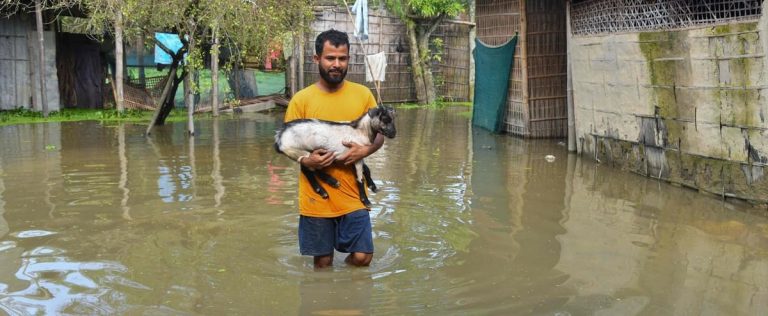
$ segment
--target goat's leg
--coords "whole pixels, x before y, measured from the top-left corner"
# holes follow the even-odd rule
[[[364,163],[362,164],[363,168],[363,175],[366,183],[368,187],[372,192],[376,193],[378,189],[371,176],[371,173],[369,167]]]
[[[366,208],[370,208],[372,205],[367,196],[365,186],[363,183],[364,179],[363,178],[363,161],[359,161],[355,163],[356,179],[361,202],[363,203]]]
[[[321,196],[324,199],[328,199],[328,194],[324,188],[320,185],[315,176],[315,172],[314,172],[308,168],[302,165],[301,167],[301,171],[303,175],[307,178],[314,192]]]
[[[320,170],[314,171],[316,176],[326,183],[335,188],[339,188],[340,185],[337,179]]]

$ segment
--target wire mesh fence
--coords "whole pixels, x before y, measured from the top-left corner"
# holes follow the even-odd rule
[[[741,20],[750,20],[759,18],[762,9],[761,0],[626,0],[588,0],[574,2],[571,13],[572,27],[573,33],[579,35],[655,30],[666,30],[723,23]]]

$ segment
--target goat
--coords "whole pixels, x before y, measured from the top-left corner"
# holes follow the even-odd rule
[[[394,138],[396,134],[394,119],[394,109],[386,107],[375,107],[352,122],[337,122],[314,119],[301,119],[288,122],[278,131],[275,137],[275,148],[277,152],[297,161],[302,157],[307,157],[313,150],[322,149],[333,152],[336,158],[344,153],[349,149],[341,143],[347,141],[356,143],[360,145],[371,145],[377,134],[381,134],[389,138]],[[361,159],[355,165],[356,179],[361,202],[367,207],[372,206],[365,193],[364,179],[371,190],[376,193],[376,187],[371,178],[369,169]],[[307,178],[314,191],[325,199],[329,198],[327,192],[320,186],[315,177],[319,178],[336,189],[339,181],[319,170],[312,170],[302,166],[301,171]]]

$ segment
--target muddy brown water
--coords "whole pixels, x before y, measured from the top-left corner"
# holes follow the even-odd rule
[[[360,315],[374,314],[617,315],[768,315],[768,218],[763,210],[648,179],[569,155],[559,141],[528,141],[471,129],[463,107],[440,110],[398,110],[398,135],[367,161],[382,191],[371,195],[376,254],[369,268],[349,268],[337,254],[332,270],[314,272],[310,259],[297,254],[296,165],[272,149],[274,131],[280,124],[282,113],[258,114],[198,120],[196,138],[184,136],[184,122],[166,125],[145,139],[143,125],[105,125],[94,122],[56,123],[0,127],[0,310],[13,315],[39,314]],[[551,163],[544,156],[555,155]]]

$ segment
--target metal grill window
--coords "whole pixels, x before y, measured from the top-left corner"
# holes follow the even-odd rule
[[[573,2],[571,19],[573,34],[582,35],[657,30],[670,30],[696,26],[713,25],[742,20],[755,20],[760,17],[762,9],[760,0],[626,0],[587,0]]]

